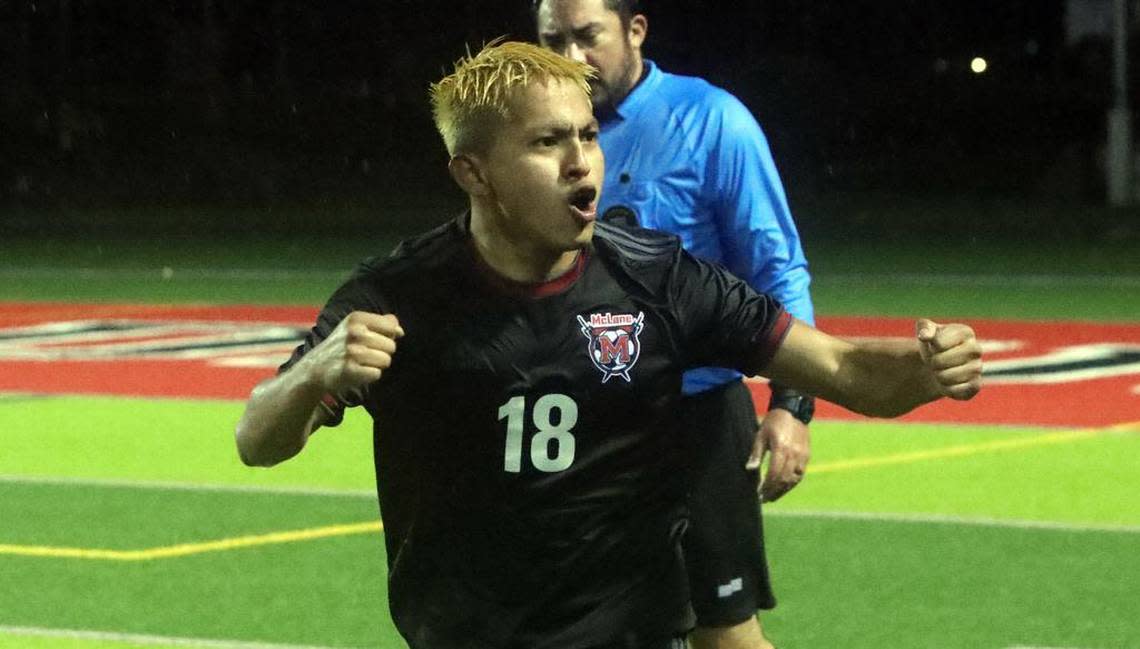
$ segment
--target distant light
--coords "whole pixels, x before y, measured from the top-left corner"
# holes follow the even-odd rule
[[[981,74],[985,72],[988,67],[988,63],[984,58],[980,57],[975,57],[971,62],[970,67],[973,72],[977,74]]]

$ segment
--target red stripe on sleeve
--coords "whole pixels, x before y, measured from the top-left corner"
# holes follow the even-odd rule
[[[787,311],[782,310],[773,323],[765,330],[760,331],[752,338],[751,360],[744,369],[747,374],[751,375],[760,374],[766,367],[782,344],[790,329],[794,319]]]

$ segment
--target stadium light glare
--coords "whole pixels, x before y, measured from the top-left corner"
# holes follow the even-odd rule
[[[975,74],[983,74],[988,68],[988,62],[983,57],[976,57],[971,60],[970,67]]]

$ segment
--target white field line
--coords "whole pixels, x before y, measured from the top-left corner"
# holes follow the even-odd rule
[[[812,277],[817,283],[856,284],[932,285],[941,286],[974,286],[997,287],[1019,286],[1024,287],[1106,287],[1113,288],[1140,287],[1140,276],[1132,275],[1087,275],[1031,274],[935,274],[913,273],[840,273],[815,275]]]
[[[283,644],[214,639],[204,639],[168,636],[135,634],[89,630],[60,629],[37,627],[5,626],[0,625],[0,636],[42,637],[109,642],[117,642],[145,646],[186,647],[198,649],[346,649],[322,646]]]
[[[816,282],[869,284],[880,283],[919,285],[967,286],[1039,286],[1043,287],[1070,286],[1140,287],[1140,276],[1133,275],[1093,274],[1066,275],[1060,274],[937,274],[915,273],[836,273],[815,275]],[[303,278],[340,278],[346,276],[350,270],[313,269],[309,270],[275,269],[177,267],[129,268],[88,268],[24,267],[20,268],[0,268],[0,278],[27,279],[75,278],[106,279],[125,279],[143,277],[170,279],[181,277],[199,279],[245,279],[270,281]]]
[[[915,513],[909,514],[811,510],[773,510],[769,508],[763,512],[765,517],[776,517],[864,521],[873,522],[891,522],[921,524],[939,524],[1071,532],[1092,532],[1140,534],[1140,525],[1121,525],[1043,521]]]
[[[339,649],[325,646],[281,644],[227,640],[205,639],[84,630],[60,629],[34,627],[0,626],[0,635],[7,635],[29,637],[43,637],[110,642],[118,642],[143,646],[185,647],[204,649]],[[1016,645],[1004,649],[1077,649],[1071,648]]]
[[[910,514],[807,510],[786,510],[770,504],[763,515],[771,517],[869,521],[874,522],[892,522],[918,524],[942,524],[1055,531],[1140,534],[1140,526],[1042,521],[930,514]],[[193,483],[42,476],[0,474],[0,483],[118,488],[232,493],[273,494],[322,497],[376,498],[375,491],[312,487],[200,484]]]
[[[341,489],[329,487],[315,487],[280,485],[234,485],[197,483],[170,481],[153,481],[120,479],[0,474],[0,485],[5,483],[39,485],[96,487],[176,491],[295,495],[300,496],[366,498],[376,498],[376,491],[372,489]]]
[[[340,271],[325,269],[302,270],[280,269],[254,269],[176,268],[162,267],[130,269],[82,268],[30,267],[26,268],[0,268],[0,278],[23,279],[61,279],[70,278],[93,279],[125,279],[148,278],[167,280],[183,278],[188,279],[232,279],[266,281],[285,281],[299,279],[339,279],[348,275],[351,269]]]

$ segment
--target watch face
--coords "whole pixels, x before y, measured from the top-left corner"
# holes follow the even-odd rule
[[[805,423],[809,422],[813,414],[813,408],[810,400],[802,396],[797,396],[789,403],[794,407],[791,411],[796,418]]]
[[[807,397],[799,397],[799,407],[796,413],[797,417],[806,424],[810,422],[814,413],[814,399]]]
[[[782,395],[778,396],[774,395],[769,405],[769,409],[778,408],[784,409],[788,411],[799,420],[805,424],[810,423],[814,414],[814,398],[809,396],[796,394],[797,395]]]

